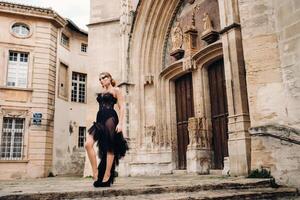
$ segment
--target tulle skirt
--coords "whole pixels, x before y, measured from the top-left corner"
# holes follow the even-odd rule
[[[115,157],[115,164],[119,165],[118,164],[120,159],[125,156],[127,149],[128,151],[128,146],[127,142],[123,136],[122,132],[117,133],[116,131],[116,127],[119,122],[119,120],[116,111],[113,109],[107,109],[105,108],[101,110],[100,109],[97,115],[97,119],[89,129],[88,132],[89,134],[93,135],[94,140],[96,141],[99,149],[99,156],[101,159],[103,155],[107,154],[107,152],[113,153]]]

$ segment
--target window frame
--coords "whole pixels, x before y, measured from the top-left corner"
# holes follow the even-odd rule
[[[25,51],[16,51],[12,49],[13,50],[9,49],[11,50],[8,50],[7,60],[6,75],[5,85],[6,87],[15,88],[28,88],[29,83],[31,78],[30,74],[31,56],[31,52]],[[23,62],[25,57],[27,61],[22,63],[27,63],[26,65],[26,69],[22,72],[24,73],[25,71],[26,75],[25,82],[24,84],[19,84],[19,77],[22,71],[20,71],[20,68],[24,67],[25,65],[22,66],[21,57],[22,54],[28,56],[23,57]],[[14,71],[12,70],[15,68],[15,77],[13,77],[15,82],[14,81],[15,85],[9,85],[10,80],[9,82],[10,70]],[[11,53],[13,54],[17,54],[16,60],[10,60],[11,58]],[[13,59],[15,58],[13,57],[12,57]],[[12,81],[11,81],[12,83],[14,82]],[[17,63],[12,63],[15,62]]]
[[[70,75],[69,72],[70,74],[70,69],[69,65],[67,65],[64,61],[63,63],[60,59],[59,63],[58,76],[57,90],[59,91],[57,91],[58,97],[66,101],[70,100],[69,99],[70,94],[69,92],[69,88],[70,82],[69,84],[70,78],[69,80]],[[66,80],[65,78],[66,84],[66,96],[61,95],[60,90],[61,92],[61,85],[60,87],[61,79],[61,75],[60,77],[61,70],[61,66],[65,66],[66,68]]]
[[[24,160],[25,156],[25,145],[26,123],[26,119],[25,117],[13,116],[3,116],[1,122],[0,145],[1,143],[0,154],[0,160],[10,161],[13,160]],[[3,145],[2,147],[3,137],[4,133],[11,133],[10,143],[9,152],[9,157],[8,157],[5,155],[2,158],[2,151]],[[15,144],[16,133],[21,133],[15,130],[17,130],[16,125],[16,120],[18,120],[20,119],[22,120],[21,143],[18,148],[18,145]],[[12,128],[7,128],[8,130],[7,132],[4,132],[4,127],[5,119],[11,119],[12,121]],[[20,153],[20,156],[16,157],[13,156],[14,154],[19,152],[14,152],[14,149],[20,149],[19,155]],[[7,151],[5,149],[4,154],[6,154]]]
[[[65,47],[69,49],[70,47],[70,38],[66,33],[62,32],[61,31],[60,38],[60,44]],[[63,38],[64,40],[64,38],[68,39],[66,40],[67,42],[65,45]]]
[[[79,126],[78,129],[78,140],[77,147],[81,149],[85,147],[84,146],[86,139],[86,127],[82,126]],[[81,130],[83,130],[83,135],[81,135]]]
[[[11,35],[12,35],[17,38],[24,39],[31,37],[33,33],[33,27],[30,23],[22,21],[13,21],[10,25],[10,31]],[[13,31],[13,28],[15,25],[19,25],[23,26],[21,25],[28,27],[29,31],[27,35],[21,35]]]
[[[83,53],[87,53],[88,49],[88,44],[83,42],[81,42],[81,47],[80,52]],[[84,50],[86,51],[83,51]]]
[[[74,71],[72,71],[71,80],[71,102],[78,103],[86,103],[87,99],[87,74]],[[79,101],[80,93],[80,84],[83,84],[84,82],[84,101]],[[80,75],[84,75],[85,79],[85,81],[80,81]],[[73,79],[74,75],[75,73],[76,75],[76,80]],[[74,84],[76,84],[76,89],[77,90],[74,92],[73,91],[75,90],[74,87],[75,87]],[[75,93],[75,92],[76,92],[76,96],[75,94],[74,96]],[[74,99],[75,97],[75,101]]]

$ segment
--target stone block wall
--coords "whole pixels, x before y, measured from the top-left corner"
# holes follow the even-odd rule
[[[259,127],[271,126],[275,127],[282,126],[287,130],[294,128],[298,129],[300,125],[299,98],[300,92],[299,87],[300,69],[299,71],[300,27],[300,3],[296,0],[278,1],[280,0],[239,0],[239,10],[241,18],[242,36],[247,80],[248,98],[249,108],[252,128]],[[289,141],[267,135],[269,129],[262,129],[260,137],[255,133],[251,133],[251,168],[256,169],[262,167],[268,168],[279,183],[299,186],[299,157],[296,152],[299,152],[299,145]],[[284,134],[287,138],[291,137],[289,133],[285,133],[279,130],[274,130],[272,134]],[[299,142],[299,136],[294,140]]]

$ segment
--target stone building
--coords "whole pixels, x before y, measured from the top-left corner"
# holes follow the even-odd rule
[[[87,33],[79,29],[73,22],[65,19],[51,9],[4,2],[0,2],[0,25],[1,29],[0,40],[0,145],[0,179],[46,177],[51,172],[57,174],[82,173],[79,168],[74,171],[71,159],[79,166],[80,161],[83,169],[84,151],[78,150],[78,146],[83,146],[85,130],[85,117],[79,116],[85,116],[86,94],[86,85]],[[74,152],[77,152],[74,160]],[[60,162],[63,158],[64,163]]]
[[[60,43],[57,54],[58,55],[57,68],[57,86],[55,103],[54,128],[53,164],[52,171],[54,175],[77,175],[82,176],[84,167],[85,150],[84,145],[86,134],[86,108],[87,102],[86,98],[87,92],[87,61],[88,35],[86,31],[82,30],[74,24],[71,20],[67,20],[67,25],[61,30],[60,39]]]
[[[116,0],[105,2],[91,0],[91,9],[89,31],[89,67],[88,96],[88,124],[93,121],[98,108],[95,99],[95,94],[98,90],[98,74],[102,71],[109,71],[116,79],[126,98],[125,135],[130,138],[130,153],[123,161],[119,169],[120,175],[158,175],[164,173],[172,173],[177,170],[184,170],[188,173],[208,174],[212,170],[220,170],[233,176],[246,175],[252,170],[266,167],[279,182],[292,185],[299,185],[299,144],[300,112],[299,67],[300,5],[297,0],[280,1],[276,0],[142,0],[138,1]],[[90,174],[87,163],[85,175]]]

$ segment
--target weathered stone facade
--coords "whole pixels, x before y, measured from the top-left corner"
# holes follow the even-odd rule
[[[78,148],[78,127],[86,127],[85,118],[85,108],[86,102],[82,103],[71,102],[72,78],[72,72],[86,74],[87,65],[87,52],[81,52],[81,44],[87,44],[87,33],[81,30],[72,22],[63,18],[51,9],[47,9],[10,3],[0,2],[0,19],[1,29],[0,44],[1,48],[0,73],[0,153],[0,179],[46,177],[51,172],[55,175],[66,174],[83,175],[85,150]],[[69,37],[69,46],[62,45],[62,32]],[[23,74],[13,71],[15,65],[25,67]],[[67,67],[67,73],[61,73],[60,68],[62,64]],[[19,80],[26,82],[22,86],[17,85]],[[36,114],[41,115],[41,119],[34,119]],[[19,29],[13,30],[15,24]],[[29,34],[23,35],[27,29]],[[15,78],[13,84],[9,82]],[[21,67],[16,70],[21,71]]]
[[[66,24],[65,20],[52,10],[48,9],[41,9],[29,6],[25,6],[1,2],[0,7],[1,39],[0,37],[1,53],[1,72],[0,80],[1,84],[0,95],[0,115],[1,145],[1,157],[6,159],[0,159],[0,179],[31,177],[42,177],[47,176],[52,166],[53,132],[54,125],[53,121],[55,106],[56,61],[57,59],[57,41],[59,30]],[[3,150],[5,143],[8,148],[11,142],[9,132],[7,136],[3,136],[5,128],[10,128],[10,120],[17,118],[23,120],[23,132],[18,139],[22,141],[21,146],[21,155]],[[21,87],[8,86],[8,71],[9,61],[17,58],[21,62],[27,62],[27,71],[26,83]],[[24,24],[29,27],[29,35],[25,37],[18,37],[12,31],[12,26],[17,23]],[[41,125],[36,125],[32,123],[34,113],[42,113]],[[19,52],[25,52],[29,59],[24,58]],[[3,127],[4,123],[4,119],[8,119],[7,127]],[[19,57],[10,58],[13,52]],[[16,137],[13,142],[17,140]]]
[[[299,33],[300,16],[299,1],[244,1],[239,1],[243,37],[244,57],[246,65],[249,108],[251,119],[251,168],[254,169],[262,167],[269,169],[275,178],[281,183],[289,184],[299,186],[299,171],[300,167],[299,156],[296,152],[300,151],[299,142],[299,128],[300,116],[299,107],[300,103],[299,98]]]
[[[87,101],[86,96],[88,93],[86,89],[87,85],[88,71],[88,49],[82,49],[82,45],[88,45],[88,33],[78,28],[72,21],[68,20],[67,26],[60,30],[60,38],[63,32],[69,39],[69,45],[67,46],[60,43],[58,50],[57,75],[57,86],[55,104],[55,109],[54,124],[55,122],[54,133],[53,164],[52,171],[54,175],[74,175],[81,176],[83,175],[85,155],[84,143],[83,139],[79,145],[80,134],[85,134],[87,130],[88,126],[86,122],[86,115]],[[76,93],[77,98],[79,98],[79,87],[75,83],[75,87],[72,83],[75,75],[80,75],[86,79],[80,83],[84,85],[84,97],[83,102],[78,102],[78,99],[74,99],[72,93]],[[61,71],[66,67],[66,72]],[[77,92],[73,91],[76,86]],[[85,52],[81,50],[86,50]]]
[[[300,120],[299,109],[299,41],[300,5],[297,0],[280,1],[276,0],[164,0],[115,0],[107,2],[92,0],[89,27],[88,56],[77,53],[80,42],[87,42],[87,36],[71,28],[61,29],[67,22],[53,14],[52,10],[20,6],[4,7],[8,4],[1,4],[1,22],[8,32],[0,36],[4,60],[0,59],[1,69],[1,110],[0,129],[5,116],[16,116],[25,118],[24,159],[10,162],[0,160],[1,178],[38,177],[45,176],[51,171],[55,174],[81,174],[83,162],[82,153],[77,147],[78,127],[89,127],[95,119],[99,107],[95,99],[100,87],[98,77],[100,72],[107,71],[111,73],[125,96],[126,104],[124,135],[129,138],[130,150],[118,169],[120,175],[125,176],[169,174],[180,169],[188,173],[208,174],[214,168],[232,176],[247,175],[252,169],[267,168],[279,183],[299,186],[299,124]],[[6,87],[9,50],[29,52],[28,84],[25,89]],[[63,81],[64,74],[70,76],[71,71],[87,74],[86,101],[82,104],[70,103],[71,80]],[[15,20],[29,24],[33,31],[27,40],[14,37],[9,31]],[[33,112],[43,112],[42,126],[36,127],[30,123]],[[72,44],[69,49],[58,44],[62,32],[70,38]],[[91,174],[89,160],[85,159],[84,177]],[[24,9],[28,11],[28,18],[18,17],[24,15]],[[38,13],[38,17],[30,19],[30,16]]]
[[[180,167],[180,127],[184,124],[184,135],[188,134],[188,142],[184,150],[186,154],[186,171],[192,173],[209,173],[210,169],[223,168],[232,175],[246,175],[253,169],[263,167],[268,168],[275,177],[284,183],[297,185],[297,168],[299,172],[299,156],[290,152],[286,159],[282,159],[290,149],[299,149],[299,100],[298,96],[299,72],[298,46],[299,3],[295,0],[283,1],[217,0],[213,1],[203,0],[190,1],[182,0],[170,1],[144,0],[132,2],[128,1],[116,1],[105,4],[105,8],[114,11],[116,15],[129,16],[134,13],[132,24],[127,24],[132,30],[114,34],[124,23],[108,19],[115,19],[106,12],[101,12],[105,9],[92,0],[91,22],[98,21],[97,26],[92,24],[89,29],[96,34],[90,34],[89,42],[96,45],[94,52],[104,56],[89,55],[93,61],[92,68],[101,71],[110,71],[117,79],[126,96],[126,133],[130,139],[130,153],[123,162],[118,173],[122,175],[138,175],[142,174],[155,175],[172,172]],[[188,101],[186,109],[193,109],[187,121],[178,121],[179,114],[177,88],[178,80],[191,73],[192,85],[192,100]],[[211,88],[219,78],[213,79],[211,74],[215,64],[220,62],[224,71],[224,81],[221,86],[225,92],[225,99],[220,98],[224,105],[224,117],[216,123],[214,110],[219,104],[215,104],[214,99],[220,96]],[[270,124],[284,126],[286,130],[293,129],[296,136],[288,136],[283,144],[282,138],[252,131],[258,126],[266,126]],[[114,10],[116,4],[124,6],[131,3],[127,10]],[[117,47],[120,49],[110,56],[106,54]],[[224,139],[218,140],[219,132],[224,133]],[[187,95],[186,90],[181,90],[180,97]],[[96,104],[90,107],[90,111],[96,112]],[[109,45],[103,39],[110,35]],[[98,39],[102,41],[101,47],[96,47]],[[96,19],[95,13],[102,13],[102,16]],[[97,78],[89,83],[94,87]],[[116,52],[120,52],[124,56],[116,57]],[[124,41],[129,36],[129,47]],[[216,148],[219,141],[222,149]],[[107,32],[109,26],[114,32]],[[217,123],[227,125],[218,127]]]

